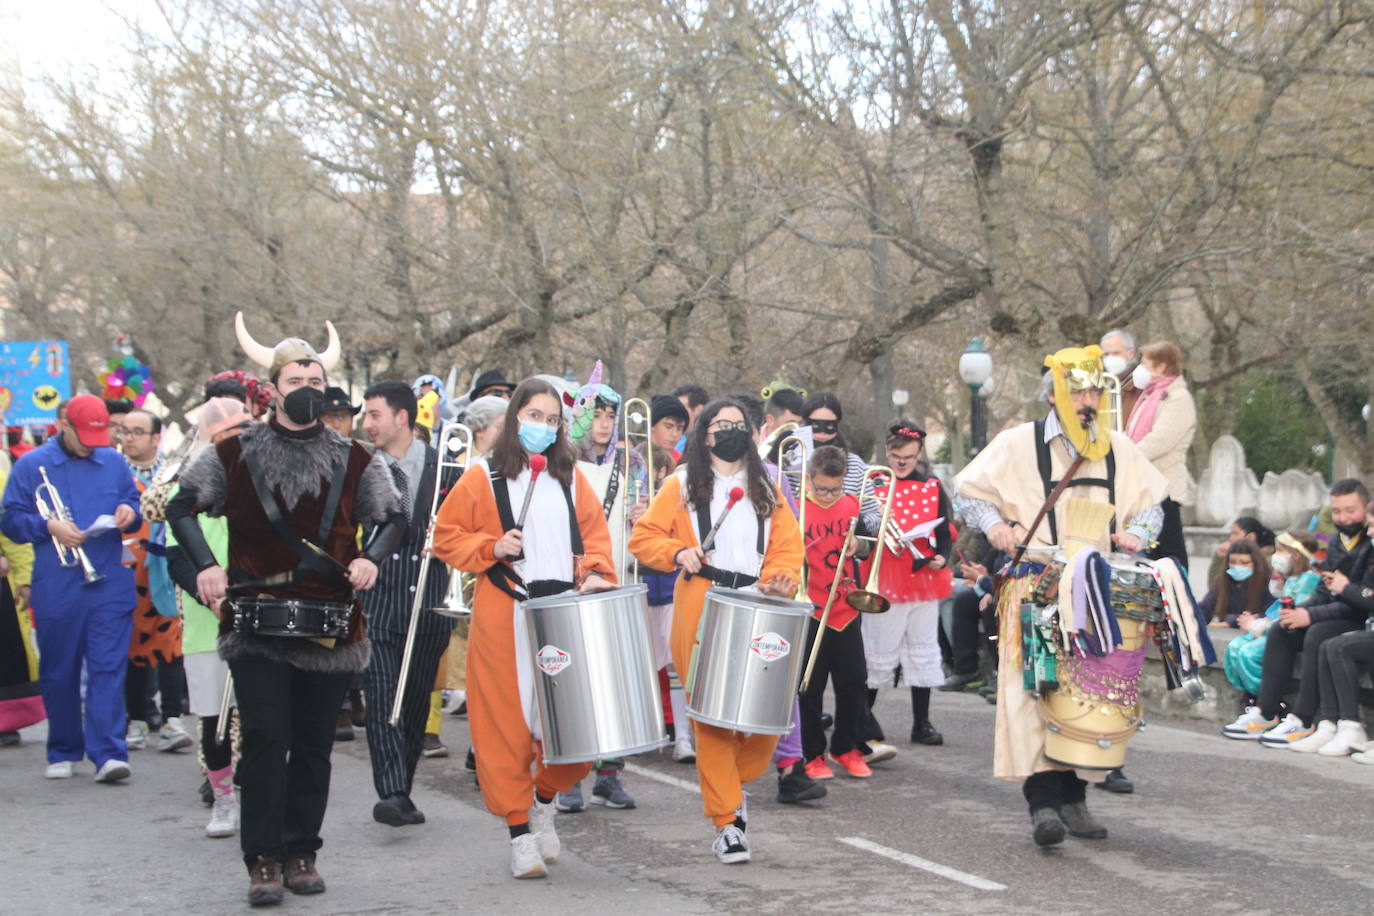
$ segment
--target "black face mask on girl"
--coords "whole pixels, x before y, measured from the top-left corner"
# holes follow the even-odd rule
[[[292,422],[300,426],[306,426],[318,419],[326,399],[322,390],[306,386],[295,390],[284,397],[282,404],[283,411]]]
[[[737,461],[745,455],[751,443],[751,439],[747,430],[739,429],[722,429],[714,432],[715,444],[710,447],[712,454],[724,461],[731,462]]]

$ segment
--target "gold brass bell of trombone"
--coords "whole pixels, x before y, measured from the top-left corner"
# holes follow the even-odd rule
[[[876,486],[872,495],[866,495],[869,489],[869,478],[885,474],[889,479],[888,493],[884,501],[877,537],[861,539],[873,541],[874,556],[868,580],[864,589],[851,591],[845,598],[851,607],[862,613],[882,613],[890,610],[891,602],[879,593],[879,576],[884,550],[883,536],[888,530],[896,495],[895,473],[889,466],[872,465],[866,469],[861,486],[860,503],[866,498],[876,500]]]

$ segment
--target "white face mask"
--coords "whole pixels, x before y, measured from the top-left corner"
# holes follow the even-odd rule
[[[1117,355],[1108,355],[1103,357],[1103,362],[1105,370],[1112,375],[1120,376],[1128,367],[1129,363],[1124,357]]]
[[[1291,571],[1292,565],[1291,559],[1287,554],[1279,553],[1272,558],[1272,567],[1275,572],[1283,576],[1287,576]]]
[[[1152,373],[1142,365],[1138,365],[1132,372],[1131,379],[1134,386],[1139,390],[1144,390],[1150,383],[1153,377]]]

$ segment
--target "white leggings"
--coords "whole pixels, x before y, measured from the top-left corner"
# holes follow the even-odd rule
[[[918,602],[894,603],[886,613],[860,615],[867,663],[867,687],[876,689],[891,681],[892,675],[900,662],[907,687],[936,687],[944,682],[938,639],[939,617],[939,600]]]

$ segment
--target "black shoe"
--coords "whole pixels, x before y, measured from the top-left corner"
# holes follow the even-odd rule
[[[373,817],[377,822],[397,827],[424,823],[425,817],[404,794],[393,794],[375,804],[373,810]]]
[[[19,731],[14,730],[0,732],[0,746],[7,747],[19,746],[22,740]]]
[[[919,722],[913,727],[910,738],[911,743],[933,746],[943,745],[943,737],[928,720]]]
[[[815,800],[825,797],[827,793],[827,788],[806,775],[802,763],[793,765],[788,772],[779,775],[777,802],[789,804]]]
[[[1068,833],[1068,829],[1057,810],[1051,807],[1038,809],[1031,814],[1033,826],[1033,840],[1038,847],[1046,847],[1061,844]]]
[[[354,689],[349,692],[349,701],[351,724],[359,728],[366,727],[367,711],[362,690]]]
[[[1098,788],[1118,794],[1132,794],[1134,789],[1133,782],[1125,776],[1123,769],[1116,769],[1109,772],[1102,782],[1096,784]]]
[[[828,712],[823,712],[820,717],[820,723],[824,731],[833,727],[834,721],[833,715]]]
[[[980,679],[977,672],[973,672],[966,674],[951,674],[937,689],[944,692],[960,692],[970,685],[977,683]]]
[[[210,807],[214,805],[214,797],[213,790],[207,778],[202,783],[198,790],[199,796],[205,806]]]

